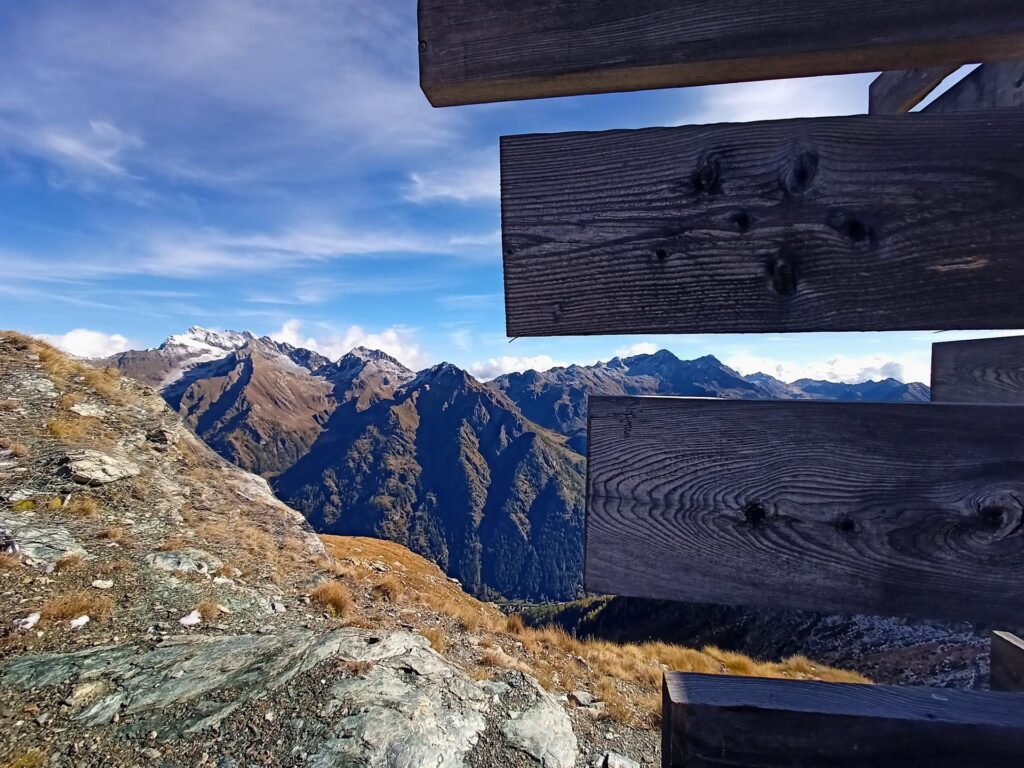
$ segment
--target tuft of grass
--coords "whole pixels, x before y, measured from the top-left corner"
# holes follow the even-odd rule
[[[36,509],[36,501],[29,499],[19,501],[12,503],[12,510],[16,512],[28,511],[32,511]]]
[[[204,621],[211,621],[220,616],[220,611],[216,602],[205,600],[195,606],[194,610],[198,612]]]
[[[124,528],[119,526],[109,526],[99,533],[98,538],[112,541],[116,543],[123,544],[127,542],[129,537],[128,531]]]
[[[525,626],[523,618],[521,614],[511,614],[507,616],[505,624],[505,631],[510,634],[515,635],[521,635],[525,630]]]
[[[338,581],[324,581],[311,591],[310,599],[322,605],[337,616],[344,617],[352,613],[354,609],[354,602],[347,588]]]
[[[16,400],[10,399],[0,400],[0,411],[7,412],[12,412],[18,409],[18,404]]]
[[[57,400],[57,407],[63,410],[68,410],[81,402],[81,396],[76,393],[65,393]]]
[[[40,608],[41,617],[50,620],[67,620],[76,618],[82,615],[87,615],[94,620],[100,620],[108,618],[112,611],[114,602],[111,597],[84,590],[60,594],[46,600]]]
[[[375,584],[370,593],[376,598],[384,600],[388,602],[395,602],[401,597],[403,590],[402,586],[399,580],[393,574],[384,578]]]
[[[451,644],[450,640],[441,627],[428,627],[419,630],[419,633],[429,641],[433,649],[439,653],[443,653],[450,648]]]
[[[373,669],[375,663],[365,660],[342,660],[337,665],[338,668],[352,675],[359,676],[363,676]]]
[[[102,575],[109,575],[129,571],[134,569],[134,565],[131,560],[125,559],[116,559],[118,560],[108,561],[101,564],[97,567],[98,573]]]
[[[89,435],[98,420],[88,417],[79,417],[59,417],[47,422],[47,430],[51,436],[65,443],[76,443],[81,441]]]
[[[14,457],[23,458],[29,455],[29,449],[25,444],[6,438],[0,437],[0,450],[8,450]]]
[[[94,497],[80,495],[72,497],[65,508],[68,513],[74,516],[83,517],[93,517],[99,512],[99,504]]]
[[[43,768],[46,764],[46,759],[43,753],[36,749],[32,749],[4,762],[0,768]]]
[[[85,367],[82,374],[87,384],[109,401],[119,405],[124,399],[121,387],[121,376],[116,368],[101,368]]]
[[[21,557],[19,555],[8,553],[0,553],[0,570],[12,570],[20,568],[22,565]]]
[[[83,555],[76,553],[68,553],[59,558],[55,563],[55,573],[61,573],[78,568],[84,560]]]

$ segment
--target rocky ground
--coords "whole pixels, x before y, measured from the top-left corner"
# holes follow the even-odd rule
[[[316,536],[300,515],[275,499],[264,481],[221,460],[185,428],[154,391],[68,359],[46,346],[16,334],[0,335],[0,556],[0,767],[9,768],[52,766],[394,766],[624,767],[658,763],[658,691],[663,667],[826,679],[858,679],[798,658],[770,666],[712,649],[583,643],[553,628],[525,629],[519,619],[468,596],[435,566],[390,542]]]

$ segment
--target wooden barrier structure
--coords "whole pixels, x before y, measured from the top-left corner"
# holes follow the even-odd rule
[[[508,336],[989,328],[1024,327],[1024,227],[1024,4],[1016,0],[777,0],[630,0],[419,0],[421,85],[434,106],[889,69],[871,87],[869,116],[502,138],[501,148],[503,252]],[[726,401],[679,398],[591,398],[584,585],[590,590],[653,598],[976,620],[1013,626],[1024,620],[1024,400],[1013,392],[1024,379],[1024,341],[993,341],[935,345],[933,404],[891,404]],[[1024,765],[1024,699],[1022,683],[1024,644],[1007,632],[993,634],[993,692],[835,684],[668,673],[664,681],[663,765],[669,768],[891,767],[998,768]],[[905,114],[958,66],[986,62],[918,114]]]

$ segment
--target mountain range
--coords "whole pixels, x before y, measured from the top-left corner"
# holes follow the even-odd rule
[[[229,461],[267,478],[280,498],[302,512],[318,532],[372,536],[394,540],[431,559],[477,596],[543,600],[573,598],[581,589],[587,396],[609,394],[890,401],[926,401],[929,388],[890,379],[860,384],[807,380],[786,383],[762,373],[744,377],[711,356],[685,362],[666,350],[594,364],[508,374],[484,383],[448,362],[416,373],[383,352],[358,347],[334,362],[317,353],[246,332],[220,332],[194,327],[153,349],[120,353],[104,362],[159,390],[203,440]]]

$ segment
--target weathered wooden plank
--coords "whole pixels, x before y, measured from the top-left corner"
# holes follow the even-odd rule
[[[507,329],[510,336],[611,334],[993,328],[1024,326],[1024,305],[1019,291],[1024,275],[1024,111],[1009,109],[950,115],[865,116],[620,131],[505,137],[502,141],[502,200]]]
[[[1009,694],[915,687],[853,685],[694,674],[666,673],[664,683],[665,707],[663,765],[667,768],[915,768],[1017,768],[1024,759],[1024,697]]]
[[[991,647],[990,688],[995,691],[1010,692],[1024,692],[1024,640],[1011,633],[1000,631],[992,632]]]
[[[946,404],[882,404],[671,398],[592,397],[589,402],[589,456],[587,490],[585,585],[590,592],[693,602],[1013,623],[1024,617],[1024,591],[1019,587],[1024,564],[1024,407]]]
[[[954,66],[942,66],[883,72],[871,83],[869,90],[869,114],[895,114],[908,112],[958,68]]]
[[[1024,335],[987,339],[933,343],[932,355],[931,397],[934,402],[988,403],[1024,404]]]
[[[1024,106],[1024,61],[989,63],[980,66],[922,110],[934,113],[952,113],[978,109],[1020,107]]]
[[[829,74],[904,69],[1024,56],[1024,18],[1018,0],[772,0],[731,0],[727,3],[704,0],[632,0],[625,2],[591,0],[419,0],[419,22],[421,87],[434,106]]]

